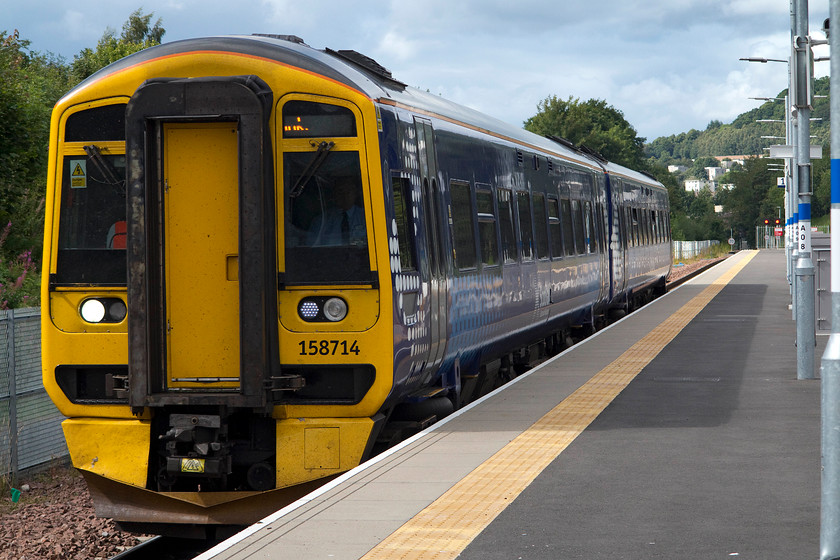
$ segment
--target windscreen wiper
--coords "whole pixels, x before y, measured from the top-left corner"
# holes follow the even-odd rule
[[[111,164],[101,155],[100,148],[95,145],[85,145],[83,149],[90,159],[91,162],[97,170],[105,178],[107,183],[113,185],[120,185],[124,183],[125,178],[120,178]]]
[[[317,146],[316,152],[313,158],[304,170],[288,193],[291,198],[295,198],[299,196],[308,182],[315,174],[324,162],[329,154],[331,149],[335,146],[334,142],[321,141]],[[311,145],[315,146],[314,141]]]

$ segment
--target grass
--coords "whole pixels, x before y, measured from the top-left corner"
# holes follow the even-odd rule
[[[829,214],[812,219],[812,226],[830,226],[830,215]]]
[[[693,257],[676,259],[672,260],[674,265],[681,263],[684,265],[694,263],[702,260],[713,259],[728,256],[730,249],[730,245],[727,243],[720,243],[703,250],[699,255]]]

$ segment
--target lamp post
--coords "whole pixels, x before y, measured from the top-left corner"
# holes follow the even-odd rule
[[[789,214],[792,218],[795,242],[790,253],[789,267],[793,269],[789,278],[792,282],[792,308],[796,323],[797,379],[814,379],[815,308],[814,266],[811,257],[811,201],[810,120],[812,104],[811,77],[811,47],[814,43],[808,35],[808,0],[791,0],[791,56],[789,60],[749,57],[741,59],[750,62],[788,62],[789,93],[786,104],[787,134],[789,141],[783,157],[791,159],[791,181],[786,186]]]
[[[760,57],[743,57],[738,59],[742,61],[762,63],[775,62],[781,62],[788,63],[788,60],[780,59],[776,59]]]
[[[814,357],[815,333],[815,271],[811,257],[811,203],[810,120],[813,101],[811,87],[811,40],[808,34],[808,0],[791,0],[793,22],[792,31],[792,52],[790,68],[790,79],[791,115],[797,122],[797,132],[795,141],[798,203],[798,218],[796,226],[796,246],[798,253],[795,270],[796,286],[797,379],[815,379]]]
[[[792,195],[792,185],[796,183],[796,177],[795,154],[792,148],[791,153],[783,158],[785,162],[784,180],[785,194],[785,242],[786,264],[786,276],[790,286],[792,319],[796,320],[796,297],[794,267],[798,254],[794,240],[795,225],[797,214],[796,197]],[[777,119],[759,119],[755,122],[768,123],[783,123],[785,127],[785,145],[792,145],[795,137],[795,125],[792,121],[788,95],[782,98],[767,98],[761,97],[752,99],[768,101],[785,101],[785,120]],[[780,59],[771,59],[775,61],[780,61]]]

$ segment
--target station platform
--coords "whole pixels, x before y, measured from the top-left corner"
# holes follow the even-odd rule
[[[743,251],[473,404],[197,557],[201,560],[242,559],[465,559],[714,559],[718,558],[783,559],[818,557],[820,484],[820,380],[796,381],[795,325],[788,307],[789,296],[783,251]]]

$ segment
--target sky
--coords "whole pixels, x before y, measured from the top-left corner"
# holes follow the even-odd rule
[[[119,33],[128,16],[138,7],[162,20],[165,42],[194,37],[233,34],[269,33],[297,35],[313,48],[352,49],[374,58],[399,80],[519,126],[538,111],[538,103],[548,97],[603,100],[622,112],[640,136],[650,140],[706,127],[713,119],[726,123],[761,103],[748,97],[773,97],[788,86],[786,63],[747,63],[738,58],[752,56],[787,60],[790,53],[790,0],[108,0],[0,0],[0,32],[17,29],[33,50],[65,57],[68,62],[84,48],[93,48],[108,27]],[[828,0],[809,2],[810,35],[823,39],[820,29],[828,13]],[[816,77],[827,75],[829,62],[815,63]],[[828,46],[815,47],[815,56],[828,56]]]

